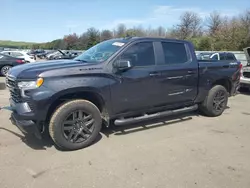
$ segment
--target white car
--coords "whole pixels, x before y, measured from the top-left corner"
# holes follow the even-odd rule
[[[24,60],[28,63],[35,62],[35,60],[34,56],[30,55],[26,52],[22,51],[3,51],[0,53],[7,55],[19,58],[24,58]]]

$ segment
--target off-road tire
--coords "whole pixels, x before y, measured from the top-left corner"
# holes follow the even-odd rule
[[[227,106],[228,100],[228,93],[225,87],[224,87],[220,85],[215,85],[217,86],[212,87],[208,93],[207,97],[205,99],[199,107],[200,112],[205,115],[210,117],[214,117],[219,116],[223,113]],[[224,92],[226,95],[225,102],[222,109],[218,111],[215,110],[213,106],[213,102],[216,95],[219,91]]]
[[[102,120],[100,112],[98,108],[92,103],[86,100],[73,100],[65,103],[58,108],[56,109],[51,118],[49,125],[49,132],[50,136],[56,145],[60,148],[64,150],[75,150],[84,148],[92,144],[97,138],[101,129],[102,125]],[[84,141],[80,143],[76,143],[70,142],[64,137],[62,129],[64,119],[67,115],[76,110],[83,110],[91,114],[94,120],[93,127],[94,125],[94,129],[92,133],[87,140]]]

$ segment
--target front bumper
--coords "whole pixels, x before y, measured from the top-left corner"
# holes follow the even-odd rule
[[[12,113],[10,119],[13,125],[17,126],[20,130],[22,132],[25,134],[34,134],[39,138],[41,138],[41,132],[42,127],[40,126],[39,122],[32,120],[34,115],[30,110],[28,105],[26,104],[28,103],[21,103],[15,104],[11,99],[10,102],[10,106],[8,109],[12,111]]]
[[[10,119],[13,125],[16,125],[19,129],[19,130],[25,134],[34,134],[38,137],[41,138],[41,134],[35,122],[31,120],[22,120],[18,119],[18,118],[17,114],[13,112],[11,115]]]

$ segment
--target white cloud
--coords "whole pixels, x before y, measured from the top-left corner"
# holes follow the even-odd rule
[[[200,8],[196,7],[186,7],[182,8],[182,7],[179,8],[171,6],[155,6],[153,10],[151,15],[152,17],[152,19],[157,19],[168,18],[172,20],[178,20],[182,13],[188,11],[194,12],[198,14],[203,18],[204,18],[210,14],[211,12],[215,11],[214,9],[212,10],[207,10],[209,9],[204,10]],[[230,17],[239,14],[239,10],[228,9],[224,9],[222,10],[216,10],[217,11],[223,16],[228,16]]]
[[[83,25],[85,29],[93,26],[101,30],[106,29],[112,29],[116,28],[119,24],[124,24],[129,28],[136,26],[141,26],[146,27],[150,26],[154,27],[163,26],[167,28],[177,24],[182,13],[189,11],[195,12],[200,15],[203,19],[209,15],[213,10],[203,9],[196,7],[178,7],[163,5],[158,5],[160,6],[155,6],[151,8],[151,9],[145,17],[141,18],[140,17],[136,18],[129,18],[113,19],[115,20],[108,22],[104,23],[106,22],[99,21],[94,24],[89,22],[84,23],[80,22],[79,23],[75,21],[73,22],[67,22],[66,27],[73,30],[76,29],[83,28]],[[224,9],[222,10],[217,10],[222,16],[226,16],[231,17],[235,15],[239,14],[239,10],[236,10]]]
[[[101,29],[110,28],[114,28],[119,24],[124,23],[127,27],[131,27],[141,25],[145,27],[151,26],[156,27],[162,25],[160,26],[170,27],[178,22],[180,15],[184,12],[188,11],[192,11],[197,13],[202,17],[209,15],[209,12],[203,11],[201,9],[194,7],[190,7],[192,8],[187,7],[181,8],[183,7],[163,6],[154,6],[145,18],[127,19],[123,19],[115,20],[109,24],[102,26]]]

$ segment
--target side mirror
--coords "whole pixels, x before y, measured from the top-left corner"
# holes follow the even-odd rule
[[[126,70],[131,68],[132,66],[129,60],[118,60],[114,62],[114,67],[119,70]]]

